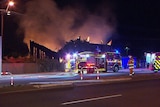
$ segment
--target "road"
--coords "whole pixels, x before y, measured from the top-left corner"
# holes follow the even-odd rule
[[[136,82],[137,81],[127,82],[117,83],[111,84],[107,84],[83,86],[79,87],[77,86],[73,88],[57,89],[50,89],[35,91],[23,92],[0,94],[0,107],[13,107],[11,106],[18,107],[159,107],[160,105],[160,100],[159,102],[160,96],[160,81],[159,79],[157,80],[148,80]]]
[[[59,81],[76,80],[81,80],[81,76],[79,74],[71,73],[65,73],[59,72],[61,73],[46,73],[30,74],[13,75],[1,76],[0,79],[0,87],[6,86],[10,86],[11,84],[12,81],[14,85],[24,85],[37,82],[52,82]],[[114,73],[114,72],[103,73],[97,74],[87,74],[83,75],[83,79],[97,79],[98,76],[101,79],[113,76],[128,76],[129,72],[129,70],[125,69],[127,70],[122,70],[118,72]],[[153,71],[150,71],[146,69],[138,69],[136,70],[135,71],[136,75],[139,74],[146,74],[153,73]]]

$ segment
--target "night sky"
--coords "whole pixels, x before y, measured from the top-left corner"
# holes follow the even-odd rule
[[[91,25],[97,25],[98,27],[94,27],[93,29],[99,32],[104,31],[100,34],[104,36],[101,38],[107,37],[102,41],[106,42],[113,39],[112,46],[120,51],[122,55],[126,55],[125,47],[130,47],[129,54],[130,54],[136,57],[142,57],[144,54],[144,52],[154,52],[160,50],[159,44],[160,46],[160,37],[159,39],[160,31],[160,0],[46,0],[51,4],[50,2],[54,1],[54,6],[56,3],[56,10],[54,7],[54,14],[57,10],[60,15],[54,15],[53,18],[57,17],[57,21],[59,20],[58,17],[61,16],[61,20],[58,22],[66,26],[65,21],[64,20],[71,21],[68,19],[73,19],[72,24],[67,23],[67,27],[59,26],[62,28],[61,30],[57,29],[55,30],[53,35],[62,35],[64,34],[57,31],[63,32],[63,28],[66,33],[71,32],[78,35],[84,33],[79,32],[85,32],[84,34],[89,33],[85,30],[87,28],[86,24],[91,24],[87,30],[93,31]],[[27,26],[20,27],[20,23],[22,23],[22,16],[13,14],[15,15],[5,16],[4,35],[3,39],[4,49],[3,54],[8,55],[12,54],[19,53],[18,55],[24,56],[28,53],[27,47],[27,43],[24,43],[24,39],[26,38],[26,30]],[[27,8],[35,3],[31,3],[38,0],[15,0],[15,7],[11,8],[14,11],[25,14],[30,15],[32,14],[27,11],[33,12]],[[46,26],[52,22],[56,23],[56,19],[52,20],[48,14],[47,18],[42,16],[41,19],[47,20],[47,24],[43,22],[43,23],[36,25],[39,26],[41,25]],[[57,46],[63,46],[67,40],[65,35],[60,38],[55,37],[53,38],[59,41]],[[5,0],[1,0],[1,8],[4,8]],[[43,45],[44,43],[37,39],[34,38],[32,39]],[[93,39],[98,36],[94,32],[88,34],[93,35]],[[67,14],[71,14],[71,11],[75,11],[74,16],[71,17]],[[45,28],[45,32],[47,32],[47,36],[49,34],[49,30]],[[48,25],[51,27],[56,28],[55,25]],[[27,21],[26,20],[23,15],[23,22]],[[44,9],[38,11],[48,10],[44,7]],[[39,35],[39,33],[33,31],[35,34]],[[43,27],[38,27],[38,29],[43,29]],[[108,30],[104,33],[105,28]],[[104,29],[102,30],[97,29],[99,26],[100,29]],[[36,11],[33,15],[36,16]],[[39,6],[43,6],[40,3]],[[46,46],[50,46],[47,43]],[[77,11],[78,15],[75,14]],[[62,15],[65,14],[65,17]],[[44,34],[44,32],[40,33]],[[27,18],[30,20],[32,19]],[[36,22],[40,23],[39,21]],[[47,7],[47,1],[46,4]],[[32,21],[35,22],[37,21]],[[76,36],[71,36],[74,37]],[[70,36],[69,39],[70,41]]]

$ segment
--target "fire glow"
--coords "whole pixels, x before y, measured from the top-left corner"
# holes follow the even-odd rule
[[[106,41],[115,31],[116,24],[115,22],[115,18],[111,14],[111,10],[106,12],[102,13],[102,15],[97,15],[96,13],[92,13],[87,10],[85,11],[87,12],[82,11],[84,10],[83,8],[79,9],[79,7],[77,7],[65,6],[64,9],[59,9],[59,8],[56,3],[52,0],[33,0],[35,1],[31,1],[27,2],[26,7],[26,11],[24,16],[21,22],[21,27],[24,29],[25,33],[25,39],[24,41],[29,44],[30,39],[31,40],[43,45],[50,49],[54,51],[58,51],[61,47],[65,45],[65,43],[71,40],[75,40],[80,35],[82,40],[88,40],[87,38],[90,37],[89,40],[91,43],[101,43],[101,41]]]

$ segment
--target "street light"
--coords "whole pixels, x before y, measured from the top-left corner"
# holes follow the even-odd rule
[[[127,57],[128,55],[128,51],[131,49],[129,47],[125,47],[126,53]]]
[[[0,35],[0,73],[2,72],[2,38],[4,33],[3,33],[3,30],[4,30],[4,13],[8,14],[10,11],[9,11],[9,7],[14,5],[14,2],[13,1],[9,1],[6,9],[0,9],[0,12],[1,12],[1,35]],[[1,75],[1,74],[0,75]]]
[[[10,1],[7,6],[6,10],[5,10],[8,16],[9,14],[10,16],[10,11],[8,11],[8,10],[10,6],[14,6],[14,2],[12,1]]]

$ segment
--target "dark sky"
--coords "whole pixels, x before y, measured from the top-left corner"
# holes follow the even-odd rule
[[[125,55],[125,48],[126,46],[130,48],[129,53],[135,56],[139,57],[143,55],[145,51],[159,51],[160,49],[159,44],[160,46],[160,37],[159,39],[160,31],[160,1],[158,0],[55,0],[55,2],[59,10],[63,11],[69,8],[71,9],[69,10],[77,10],[77,13],[78,11],[80,15],[76,15],[76,19],[74,16],[74,23],[71,27],[73,32],[74,31],[78,31],[76,30],[82,31],[81,27],[86,24],[85,22],[88,17],[95,17],[100,20],[102,17],[106,20],[107,26],[111,27],[115,29],[112,33],[110,37],[103,41],[107,41],[111,39],[113,40],[113,47],[119,49],[122,54]],[[24,55],[26,51],[26,44],[23,43],[25,36],[23,32],[23,28],[21,31],[16,29],[19,28],[19,20],[21,20],[21,16],[13,15],[11,16],[5,16],[5,36],[6,36],[4,41],[5,45],[5,50],[6,54],[11,53],[10,51],[15,51],[22,52]],[[30,1],[35,1],[33,0],[15,0],[16,4],[14,8],[11,9],[16,12],[25,13],[27,9],[26,3]],[[97,24],[98,20],[93,19],[92,20],[92,21],[96,21]],[[3,3],[5,2],[0,2],[2,8],[2,3],[5,4]],[[62,39],[60,43],[64,43],[62,41]],[[20,51],[20,50],[24,50],[25,51]],[[0,1],[4,1],[6,0],[2,0]]]
[[[159,51],[159,45],[160,37],[159,39],[160,29],[160,8],[159,6],[160,2],[157,0],[133,0],[132,2],[129,0],[127,2],[127,0],[124,2],[119,3],[117,12],[118,26],[118,32],[119,38],[117,41],[123,42],[123,45],[127,45],[131,48],[130,51],[134,54],[143,54],[143,52],[148,51]]]

